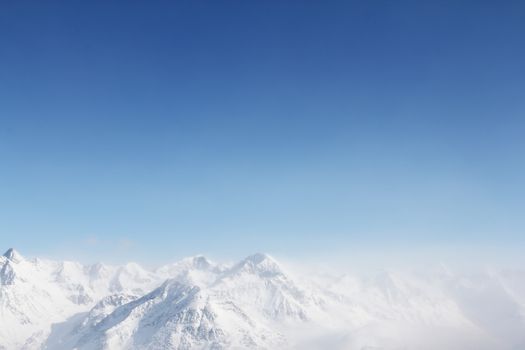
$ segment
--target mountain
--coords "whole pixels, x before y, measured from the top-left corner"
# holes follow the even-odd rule
[[[26,259],[14,249],[9,249],[0,259],[0,340],[0,349],[37,348],[46,338],[51,329],[53,323],[61,322],[73,315],[83,312],[105,296],[115,293],[145,293],[161,282],[154,274],[143,269],[135,264],[116,267],[99,264],[86,266],[75,262],[65,261],[60,262],[56,261],[37,259]]]
[[[293,274],[268,254],[255,254],[232,264],[215,263],[202,256],[191,257],[150,271],[134,263],[117,266],[100,264],[84,265],[75,262],[27,259],[11,248],[0,259],[0,349],[98,350],[129,349],[346,349],[350,350],[381,349],[452,349],[457,350],[522,349],[525,342],[525,290],[523,280],[525,273],[518,271],[483,271],[476,274],[455,274],[448,269],[421,273],[408,273],[385,271],[367,275]]]
[[[230,267],[217,266],[202,257],[186,259],[177,264],[162,268],[159,273],[172,276],[160,286],[141,298],[115,308],[113,312],[98,323],[89,322],[89,315],[80,322],[84,325],[76,330],[77,334],[81,334],[73,346],[79,349],[117,349],[124,348],[147,349],[163,349],[170,348],[183,349],[206,348],[220,349],[235,348],[279,348],[285,345],[285,337],[280,333],[275,331],[275,324],[279,322],[307,320],[309,302],[302,291],[286,276],[277,263],[271,257],[257,253]]]

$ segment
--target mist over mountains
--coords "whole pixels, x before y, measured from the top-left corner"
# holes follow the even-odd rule
[[[133,263],[117,266],[101,264],[85,265],[75,262],[25,258],[12,248],[0,257],[0,349],[76,349],[80,350],[111,349],[347,349],[351,350],[392,349],[504,349],[525,349],[525,271],[507,270],[481,270],[477,273],[464,274],[442,267],[415,272],[387,271],[366,274],[294,273],[270,256],[258,253],[234,263],[225,264],[212,262],[203,256],[195,256],[150,270]]]

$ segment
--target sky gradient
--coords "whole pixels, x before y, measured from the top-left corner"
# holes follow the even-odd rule
[[[497,246],[504,253],[525,242],[525,44],[524,2],[446,1],[236,1],[69,1],[46,3],[39,1],[4,1],[0,6],[0,241],[5,249],[14,245],[25,254],[112,259],[161,261],[197,253],[221,256],[240,256],[259,251],[303,257],[325,253],[349,254],[357,247],[380,251],[396,247],[403,251],[420,247],[459,246],[482,250]]]

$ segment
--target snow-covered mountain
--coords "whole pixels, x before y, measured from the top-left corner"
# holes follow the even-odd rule
[[[454,274],[448,270],[428,271],[420,275],[386,271],[367,276],[349,275],[344,276],[292,274],[272,257],[264,254],[255,254],[233,264],[216,264],[201,256],[189,258],[150,271],[132,263],[121,266],[94,265],[25,258],[11,248],[0,259],[0,349],[47,349],[51,350],[72,349],[84,350],[113,349],[373,349],[525,349],[525,273],[517,271],[488,271],[473,275]]]
[[[62,322],[69,317],[87,310],[104,297],[116,293],[144,294],[162,282],[154,273],[146,271],[136,264],[129,264],[119,267],[115,267],[99,264],[87,266],[75,262],[65,261],[61,262],[38,259],[26,259],[13,249],[9,249],[0,259],[0,349],[38,348],[48,335],[52,324]]]

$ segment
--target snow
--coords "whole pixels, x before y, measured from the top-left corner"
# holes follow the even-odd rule
[[[470,274],[464,274],[441,268],[414,273],[395,271],[382,271],[364,276],[353,274],[334,276],[329,273],[300,275],[292,273],[271,256],[257,253],[230,265],[218,264],[202,256],[191,257],[153,270],[146,269],[135,263],[113,266],[101,264],[85,265],[75,262],[25,258],[12,248],[0,257],[0,349],[98,350],[103,349],[343,349],[351,350],[378,349],[390,350],[399,349],[508,350],[525,348],[525,271],[491,270]]]
[[[17,263],[23,260],[23,258],[15,249],[11,248],[4,253],[3,257],[4,257],[12,261],[13,262]]]

